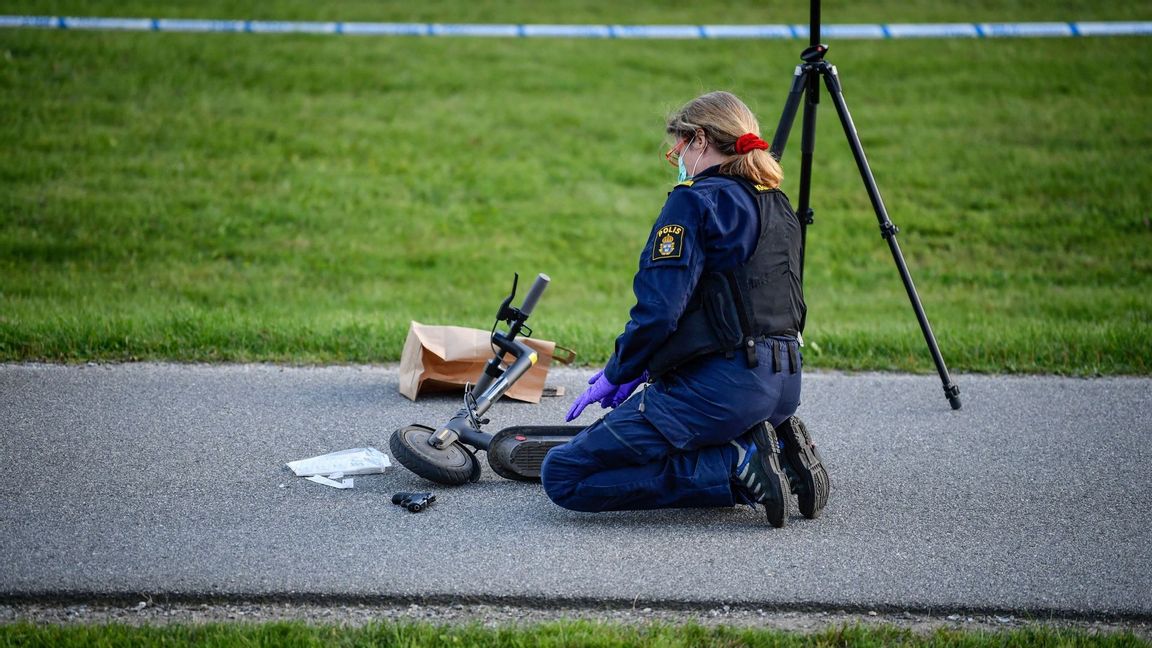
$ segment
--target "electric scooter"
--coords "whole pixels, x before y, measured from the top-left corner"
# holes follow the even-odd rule
[[[482,474],[475,451],[486,450],[489,466],[501,477],[521,481],[540,481],[540,466],[549,449],[569,441],[583,426],[564,425],[544,426],[512,426],[493,433],[484,432],[481,427],[489,422],[484,415],[499,398],[537,362],[536,351],[516,337],[529,337],[532,330],[524,325],[551,280],[546,274],[539,274],[519,308],[511,305],[516,295],[518,275],[514,275],[512,290],[498,310],[491,337],[494,354],[473,386],[465,391],[463,407],[439,429],[417,424],[401,427],[394,432],[389,443],[390,449],[399,462],[417,475],[441,484],[456,485],[477,481]],[[502,321],[508,326],[506,331],[497,330]],[[509,356],[513,360],[509,365],[504,362]]]

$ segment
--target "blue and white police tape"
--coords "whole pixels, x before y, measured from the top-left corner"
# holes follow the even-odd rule
[[[0,15],[0,27],[76,30],[125,30],[129,31],[340,34],[374,36],[433,36],[454,37],[653,39],[808,39],[809,25],[581,25],[539,24],[474,24],[275,21],[142,18],[68,17]],[[994,23],[850,24],[832,24],[821,27],[821,35],[831,40],[934,38],[978,38],[1140,36],[1152,35],[1152,21],[1138,22],[1050,22]]]

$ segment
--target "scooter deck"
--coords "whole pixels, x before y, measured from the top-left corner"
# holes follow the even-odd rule
[[[542,464],[547,453],[551,448],[564,444],[584,428],[583,426],[559,425],[513,426],[501,430],[494,435],[487,452],[489,464],[496,473],[504,478],[523,481],[539,481]]]

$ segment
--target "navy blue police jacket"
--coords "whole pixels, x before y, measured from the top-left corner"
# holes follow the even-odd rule
[[[748,262],[760,239],[760,212],[755,198],[737,181],[720,176],[717,168],[711,168],[672,190],[645,245],[634,280],[636,303],[623,333],[617,338],[614,353],[604,370],[609,381],[619,385],[641,376],[653,354],[669,339],[704,273],[729,270]],[[745,353],[707,355],[659,379],[604,419],[615,434],[628,437],[628,416],[614,422],[613,413],[634,408],[674,446],[685,451],[726,443],[757,423],[787,410],[794,411],[799,402],[785,402],[784,383],[776,372],[771,354],[775,341],[763,340],[756,343],[757,366],[750,366]]]
[[[613,355],[604,369],[604,375],[614,384],[623,384],[641,376],[653,354],[664,344],[675,329],[701,277],[706,273],[733,269],[745,263],[755,250],[760,234],[760,216],[757,202],[745,188],[733,180],[719,175],[719,166],[713,166],[673,189],[653,227],[639,260],[639,268],[633,280],[633,288],[636,299],[624,332],[617,338]]]

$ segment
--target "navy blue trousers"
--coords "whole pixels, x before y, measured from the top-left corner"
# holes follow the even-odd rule
[[[619,510],[732,506],[736,502],[731,481],[736,453],[729,441],[743,435],[750,427],[767,419],[774,427],[794,413],[800,404],[801,358],[795,340],[771,339],[757,344],[758,367],[750,369],[743,353],[730,358],[719,356],[694,363],[688,370],[678,372],[652,384],[579,433],[568,443],[551,449],[542,465],[542,483],[551,501],[567,509],[591,512]]]

